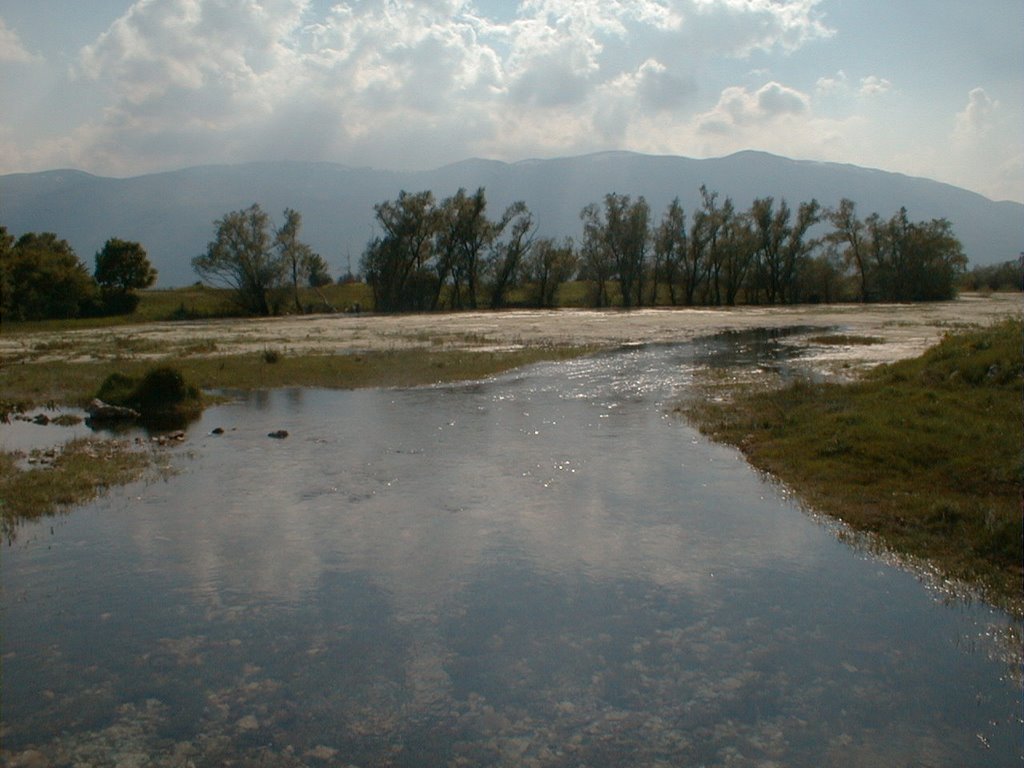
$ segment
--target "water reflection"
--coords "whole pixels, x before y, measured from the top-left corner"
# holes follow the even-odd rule
[[[134,749],[156,765],[209,764],[228,758],[280,766],[330,761],[360,765],[617,765],[625,764],[766,765],[1018,764],[1021,755],[1019,690],[1001,678],[1004,668],[959,640],[1017,624],[982,607],[945,608],[910,576],[842,545],[727,449],[708,443],[664,413],[693,376],[694,352],[688,348],[639,348],[566,364],[541,366],[493,382],[449,388],[344,392],[297,390],[265,393],[207,412],[195,427],[182,474],[166,483],[133,487],[61,520],[53,536],[32,525],[3,559],[5,756],[37,750],[52,762],[116,764],[115,750]],[[265,437],[278,428],[290,432],[287,441]]]

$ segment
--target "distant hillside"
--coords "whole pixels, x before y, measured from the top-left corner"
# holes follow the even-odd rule
[[[486,187],[492,219],[514,200],[525,200],[534,215],[541,235],[580,237],[579,210],[610,192],[646,196],[657,218],[676,195],[689,213],[697,206],[700,184],[733,199],[739,209],[746,209],[756,196],[784,197],[792,206],[815,197],[825,206],[836,205],[843,196],[855,200],[861,217],[876,211],[886,217],[905,205],[913,221],[944,217],[951,221],[973,265],[1011,260],[1024,249],[1024,204],[993,201],[963,189],[925,179],[847,165],[801,161],[750,151],[708,160],[618,152],[508,164],[494,161],[468,160],[427,172],[392,172],[322,163],[280,162],[201,167],[124,179],[105,178],[71,170],[0,176],[0,220],[15,236],[30,231],[51,231],[68,240],[91,269],[94,254],[110,236],[139,241],[146,247],[165,287],[185,285],[197,280],[189,261],[204,250],[213,233],[213,221],[225,213],[258,203],[280,223],[283,209],[290,206],[303,213],[303,238],[329,262],[335,275],[358,266],[363,247],[374,234],[373,205],[407,191],[432,190],[439,199],[453,194],[459,188]]]

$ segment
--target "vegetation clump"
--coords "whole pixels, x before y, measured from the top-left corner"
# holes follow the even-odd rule
[[[919,358],[883,366],[853,384],[812,384],[801,380],[784,388],[742,392],[731,402],[695,403],[683,408],[705,434],[740,447],[754,465],[773,474],[819,510],[844,520],[853,530],[873,534],[892,550],[932,561],[946,576],[975,584],[999,601],[1019,611],[1022,605],[1021,582],[1024,553],[1020,490],[1024,473],[1021,407],[1022,359],[1022,321],[1012,319],[986,329],[949,336]]]
[[[96,271],[92,276],[68,242],[51,233],[26,233],[16,240],[4,226],[0,226],[0,318],[5,322],[104,316],[133,313],[139,302],[139,297],[132,291],[150,287],[155,282],[157,274],[140,244],[115,238],[108,240],[102,251],[96,253]]]
[[[78,438],[60,448],[34,452],[27,457],[14,453],[0,451],[0,526],[5,539],[12,540],[19,520],[38,518],[87,501],[101,495],[109,488],[138,479],[152,462],[152,454],[134,449],[126,440],[100,441]],[[24,468],[24,458],[29,462],[29,468]]]
[[[177,426],[197,416],[202,411],[202,397],[198,388],[187,384],[181,372],[171,367],[158,367],[148,371],[139,379],[117,372],[111,374],[105,379],[95,397],[107,404],[135,410],[141,415],[141,421],[152,426]]]

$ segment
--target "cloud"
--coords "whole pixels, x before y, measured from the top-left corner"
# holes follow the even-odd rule
[[[993,122],[994,116],[1000,105],[998,101],[991,98],[982,87],[976,87],[969,92],[967,104],[963,111],[957,113],[955,124],[955,136],[962,139],[970,139],[979,137],[987,133]]]
[[[36,61],[40,58],[31,53],[25,48],[16,32],[7,27],[4,20],[0,17],[0,62],[7,63],[30,63]]]
[[[847,76],[843,70],[839,70],[834,76],[824,76],[817,79],[815,86],[815,93],[822,96],[831,96],[843,94],[848,89]]]
[[[270,155],[424,168],[474,153],[507,158],[556,151],[581,151],[619,140],[657,115],[688,121],[702,85],[699,75],[720,58],[741,59],[757,51],[789,51],[830,34],[812,0],[526,0],[501,18],[486,15],[472,0],[367,0],[330,5],[303,0],[138,0],[80,54],[76,72],[80,82],[104,95],[105,107],[72,131],[81,158],[89,157],[91,171],[123,173],[199,163],[247,160]],[[807,107],[803,95],[777,85],[761,90],[752,105],[739,105],[738,116],[796,114]]]
[[[808,115],[810,108],[809,96],[773,81],[752,92],[747,87],[735,86],[727,88],[722,92],[718,102],[712,110],[698,117],[698,124],[701,132],[724,134],[738,129],[762,126],[780,118]]]
[[[869,97],[878,96],[890,93],[893,89],[892,83],[889,80],[872,75],[860,79],[859,95]]]

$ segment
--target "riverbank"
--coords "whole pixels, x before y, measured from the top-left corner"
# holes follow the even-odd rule
[[[953,333],[921,356],[874,369],[852,383],[840,384],[799,379],[785,384],[771,375],[745,379],[699,376],[695,394],[679,410],[712,439],[738,447],[752,465],[780,480],[813,510],[843,521],[863,543],[926,563],[954,590],[956,581],[979,589],[987,600],[1020,615],[1024,614],[1021,586],[1024,577],[1020,501],[1024,423],[1021,419],[1022,325],[1018,318],[977,330]]]

